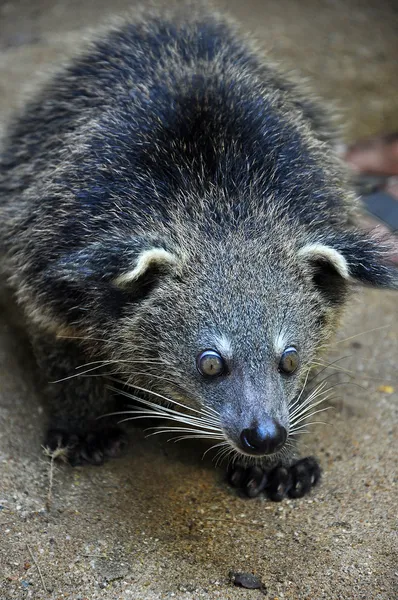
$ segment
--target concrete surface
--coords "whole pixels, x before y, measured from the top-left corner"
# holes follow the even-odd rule
[[[325,413],[329,426],[317,425],[305,439],[304,452],[318,455],[325,471],[322,486],[308,498],[275,504],[262,499],[247,501],[236,496],[223,482],[223,470],[201,460],[202,446],[169,443],[134,430],[128,456],[99,468],[58,467],[54,474],[51,510],[46,510],[50,465],[39,449],[46,421],[28,344],[5,306],[0,314],[0,599],[154,599],[167,598],[192,599],[393,600],[398,597],[396,472],[398,431],[397,394],[384,386],[398,387],[396,368],[398,352],[397,299],[395,294],[367,290],[355,301],[339,338],[348,340],[331,346],[328,360],[339,359],[344,372],[336,371],[334,410]],[[311,76],[318,92],[342,105],[348,122],[347,139],[398,128],[397,25],[397,3],[384,1],[310,0],[252,1],[228,3],[230,8],[255,31],[277,58]],[[36,79],[39,71],[61,58],[81,37],[82,29],[131,4],[122,0],[67,0],[22,0],[0,3],[0,119],[4,122],[15,104],[22,88]],[[230,570],[254,572],[264,582],[265,591],[234,588],[227,577]]]

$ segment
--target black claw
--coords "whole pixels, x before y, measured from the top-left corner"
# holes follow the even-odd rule
[[[271,471],[269,479],[269,484],[266,491],[267,495],[271,500],[279,502],[286,496],[292,486],[292,482],[291,469],[283,467],[278,467]]]
[[[312,456],[299,461],[293,465],[291,469],[293,480],[293,484],[289,492],[289,496],[292,498],[299,498],[307,494],[313,486],[314,486],[319,482],[321,474],[321,470],[316,460]]]
[[[127,446],[127,436],[122,430],[115,428],[90,432],[84,435],[79,435],[58,429],[53,429],[48,432],[45,444],[50,450],[54,450],[58,448],[65,448],[68,461],[71,466],[78,466],[84,464],[89,464],[98,466],[103,464],[106,458],[113,458],[121,455]]]
[[[106,441],[106,432],[97,432],[93,433],[89,433],[82,441],[82,445],[81,454],[82,458],[90,464],[97,466],[103,464],[104,460],[104,453],[103,448]]]
[[[259,495],[264,489],[267,483],[267,476],[266,472],[262,469],[256,466],[248,470],[247,476],[247,480],[245,484],[244,491],[248,497],[253,498]]]
[[[127,448],[128,444],[128,439],[126,434],[118,428],[109,430],[103,446],[104,456],[108,458],[116,458],[122,456],[125,452]]]
[[[95,466],[100,466],[104,461],[104,455],[101,447],[100,441],[92,438],[84,440],[81,446],[80,451],[80,455],[83,461]]]
[[[264,490],[268,498],[274,501],[280,501],[287,496],[293,498],[300,498],[309,492],[320,480],[321,470],[318,463],[314,457],[308,457],[294,463],[289,466],[278,466],[269,471],[269,470],[256,466],[247,468],[234,464],[228,473],[228,481],[233,487],[240,488],[248,497],[252,498],[257,496]]]
[[[78,446],[72,450],[68,450],[67,455],[68,462],[70,466],[74,467],[83,465],[84,464],[88,464],[84,458],[83,457],[82,450],[80,446],[81,445]]]
[[[247,470],[242,466],[232,464],[229,468],[227,473],[227,477],[229,484],[233,487],[239,488],[242,487],[247,476]]]

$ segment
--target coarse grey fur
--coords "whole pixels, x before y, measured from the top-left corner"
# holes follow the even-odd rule
[[[74,461],[102,462],[104,455],[117,453],[123,440],[117,430],[95,419],[113,408],[105,377],[76,377],[76,368],[96,374],[110,371],[147,405],[168,398],[173,409],[188,406],[180,413],[191,433],[223,440],[238,451],[241,431],[271,416],[290,433],[283,451],[261,458],[264,469],[295,466],[292,410],[306,400],[300,393],[312,363],[335,330],[354,282],[393,288],[397,279],[381,245],[355,227],[357,202],[334,150],[335,138],[327,113],[303,93],[299,83],[285,77],[230,20],[207,8],[187,9],[148,11],[103,30],[69,65],[57,73],[9,126],[0,162],[0,241],[7,280],[25,314],[33,345],[45,382],[64,381],[47,385],[51,416],[49,445],[66,444]],[[211,380],[199,375],[195,357],[205,349],[214,349],[224,356],[229,373]],[[299,349],[300,368],[288,378],[277,369],[283,350],[291,345]]]

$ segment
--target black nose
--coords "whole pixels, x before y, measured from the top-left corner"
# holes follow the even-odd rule
[[[269,417],[260,424],[256,423],[250,428],[247,428],[242,431],[240,437],[241,445],[243,450],[251,454],[262,455],[272,454],[281,448],[285,443],[287,436],[287,430],[274,419]]]

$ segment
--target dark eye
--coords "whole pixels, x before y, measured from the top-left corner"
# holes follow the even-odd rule
[[[294,373],[298,367],[299,363],[299,356],[297,350],[293,347],[288,347],[283,353],[280,360],[279,365],[279,371],[285,374],[289,375]]]
[[[213,377],[221,375],[225,370],[225,363],[222,357],[216,351],[212,350],[206,350],[199,354],[197,358],[197,367],[200,373],[204,376],[209,377]]]

